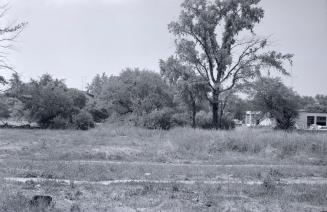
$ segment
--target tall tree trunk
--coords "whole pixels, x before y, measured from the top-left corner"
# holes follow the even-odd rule
[[[194,101],[192,104],[192,128],[196,128],[196,104]]]
[[[219,129],[222,129],[223,128],[222,124],[223,112],[223,105],[220,105],[219,118]]]
[[[227,99],[223,100],[225,101],[221,101],[221,104],[219,110],[219,127],[221,130],[224,126],[222,124],[223,117],[225,108],[226,107]]]
[[[217,129],[219,128],[219,124],[218,113],[219,104],[217,102],[213,102],[212,105],[212,110],[213,120],[212,119],[213,123],[212,123],[214,128]]]
[[[213,91],[213,98],[212,107],[213,123],[212,123],[214,128],[217,129],[219,129],[220,124],[219,121],[219,114],[218,116],[219,110],[219,95],[217,91]]]

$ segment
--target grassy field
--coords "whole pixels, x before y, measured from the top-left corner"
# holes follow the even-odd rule
[[[51,195],[56,203],[49,211],[252,211],[327,211],[327,134],[322,133],[286,132],[275,131],[268,129],[237,129],[233,131],[209,131],[185,128],[179,128],[168,131],[147,130],[119,124],[104,124],[90,131],[16,130],[0,129],[0,190],[0,211],[32,211],[37,209],[28,208],[29,202],[33,195]]]

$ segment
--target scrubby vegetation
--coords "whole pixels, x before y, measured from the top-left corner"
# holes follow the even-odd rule
[[[327,163],[326,159],[327,145],[327,138],[325,133],[312,133],[275,131],[270,129],[237,129],[233,131],[221,131],[184,128],[175,128],[168,131],[156,130],[149,130],[124,124],[112,124],[106,123],[88,132],[77,132],[69,130],[65,131],[53,131],[49,130],[41,131],[20,131],[2,130],[0,137],[2,141],[6,141],[12,145],[28,145],[38,140],[38,144],[29,146],[29,151],[17,150],[18,152],[23,151],[25,158],[33,159],[35,153],[37,158],[42,153],[42,157],[51,160],[73,160],[86,158],[95,160],[100,159],[123,159],[128,161],[132,161],[136,158],[141,161],[172,161],[176,159],[187,160],[205,160],[211,163],[219,163],[219,160],[238,163],[236,155],[240,155],[245,162],[260,164],[268,161],[271,163],[283,161],[286,163],[313,164],[311,163],[322,164]],[[115,147],[127,147],[126,152],[123,150],[115,152]],[[112,146],[113,150],[105,149]],[[93,146],[93,151],[87,146]],[[13,150],[13,157],[17,154]],[[17,134],[14,139],[13,134]]]
[[[75,128],[86,130],[87,129],[94,126],[93,115],[97,121],[101,121],[108,117],[100,109],[100,113],[96,108],[89,106],[90,102],[86,93],[75,89],[68,88],[63,80],[58,80],[47,74],[41,76],[39,80],[32,80],[27,83],[21,82],[19,75],[15,74],[10,82],[10,87],[1,97],[3,106],[1,106],[1,117],[6,119],[10,118],[16,120],[25,120],[29,122],[35,122],[42,128],[60,129]],[[88,111],[92,112],[93,117]]]
[[[195,76],[184,74],[184,78],[174,81],[174,75],[168,74],[167,68],[162,67],[162,75],[151,71],[135,69],[126,69],[118,76],[97,75],[89,85],[87,92],[67,87],[64,81],[56,79],[49,75],[42,75],[39,80],[32,80],[27,83],[22,82],[18,75],[14,74],[8,90],[0,96],[1,101],[0,108],[0,120],[4,121],[9,119],[24,120],[31,122],[37,122],[41,128],[62,129],[73,128],[86,130],[95,126],[94,122],[102,122],[108,119],[111,123],[120,120],[124,120],[137,126],[152,129],[169,129],[182,126],[191,126],[195,128],[211,129],[215,128],[212,121],[213,116],[210,110],[211,104],[209,100],[205,98],[207,88],[200,84],[188,85],[184,80]],[[247,110],[261,111],[276,120],[277,128],[288,130],[293,128],[300,104],[305,108],[327,107],[324,100],[325,96],[319,95],[313,103],[308,100],[309,97],[302,97],[294,91],[283,84],[280,78],[262,78],[251,84],[245,84],[236,92],[227,93],[220,105],[219,125],[220,129],[235,129],[235,120],[243,120]],[[239,98],[240,93],[247,94],[245,98]],[[162,61],[162,66],[167,66]]]
[[[283,211],[286,207],[290,212],[304,207],[321,210],[326,206],[326,187],[323,183],[327,173],[324,167],[327,163],[327,138],[325,133],[304,133],[275,131],[266,129],[223,131],[182,128],[175,128],[168,131],[158,130],[149,130],[128,125],[107,123],[94,129],[83,132],[71,130],[60,131],[46,130],[41,131],[0,129],[1,152],[1,177],[19,177],[25,179],[37,178],[45,180],[38,182],[32,180],[20,183],[5,180],[1,185],[0,204],[12,211],[18,211],[25,207],[29,207],[29,203],[36,192],[53,197],[56,203],[53,210],[66,211],[78,206],[81,210],[97,211],[101,208],[129,208],[132,212],[143,208],[155,210],[171,210],[165,206],[176,202],[178,210],[185,211],[188,206],[191,211],[199,211],[230,209],[238,210],[243,207],[257,206],[257,211]],[[104,185],[100,183],[118,181],[114,184]],[[148,204],[149,199],[155,199],[156,203]],[[65,182],[55,181],[55,179],[69,180]]]

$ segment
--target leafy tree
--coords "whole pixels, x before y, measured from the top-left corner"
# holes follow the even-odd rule
[[[12,77],[9,81],[9,88],[6,92],[6,100],[5,102],[9,107],[10,116],[18,119],[18,120],[24,117],[30,121],[35,121],[42,127],[47,128],[64,129],[75,125],[79,129],[89,129],[85,126],[91,126],[93,121],[94,120],[89,118],[90,114],[85,110],[87,101],[86,93],[77,89],[71,89],[66,86],[64,80],[54,79],[51,75],[47,74],[42,75],[39,80],[32,80],[28,83],[22,82],[18,74],[14,73]],[[84,126],[83,121],[88,122]]]
[[[314,97],[310,96],[302,96],[300,99],[300,105],[304,106],[303,107],[303,109],[311,105],[316,103],[316,99]]]
[[[78,128],[76,129],[87,130],[90,128],[93,128],[95,126],[92,115],[88,112],[84,110],[83,109],[80,113],[74,116],[73,121],[75,125]]]
[[[305,96],[301,97],[300,101],[302,108],[309,112],[319,112],[323,113],[327,112],[327,96],[323,95],[316,95],[315,97],[307,96]]]
[[[98,97],[101,93],[103,89],[104,85],[108,84],[109,78],[105,73],[102,73],[102,75],[97,74],[93,79],[91,83],[87,86],[87,90],[88,92],[96,97]]]
[[[196,126],[196,113],[203,107],[203,103],[207,96],[209,89],[206,83],[201,76],[196,75],[195,71],[190,67],[182,65],[176,58],[170,57],[165,61],[161,60],[160,63],[161,75],[167,79],[168,79],[170,83],[174,88],[177,93],[178,99],[185,105],[187,109],[191,114],[192,123],[192,127],[195,128]]]
[[[289,74],[284,67],[284,61],[287,60],[291,62],[292,55],[288,54],[282,54],[275,51],[264,51],[268,43],[268,39],[256,37],[253,32],[255,25],[260,22],[264,15],[264,10],[258,6],[259,0],[233,0],[229,1],[219,0],[214,1],[210,0],[185,0],[182,4],[182,9],[178,21],[169,23],[169,31],[177,36],[177,53],[179,57],[183,62],[197,70],[197,74],[202,77],[210,88],[213,122],[214,126],[219,127],[219,120],[218,115],[220,98],[222,94],[231,90],[240,83],[251,80],[260,74],[263,68],[272,67],[284,74]],[[239,35],[244,35],[250,31],[248,38],[241,39]]]
[[[316,95],[315,98],[318,104],[323,106],[327,107],[327,95]]]
[[[327,113],[327,106],[315,103],[313,103],[311,104],[306,106],[304,109],[309,112],[318,113]]]
[[[14,72],[9,80],[9,89],[6,90],[6,95],[10,96],[11,97],[17,98],[24,93],[25,88],[25,84],[22,81],[20,75],[16,72]]]
[[[67,95],[72,99],[73,103],[73,104],[76,108],[81,109],[85,107],[87,102],[87,99],[85,93],[77,89],[69,89]]]
[[[172,95],[171,91],[169,87],[163,80],[159,74],[152,72],[144,70],[134,69],[126,69],[117,77],[111,77],[108,82],[104,87],[99,98],[101,100],[107,103],[108,107],[113,109],[120,114],[134,113],[140,116],[149,113],[154,110],[163,108],[172,105]]]
[[[276,120],[278,129],[288,130],[293,128],[295,124],[295,119],[297,118],[299,106],[298,104],[299,98],[298,94],[288,87],[283,84],[280,78],[264,78],[256,81],[252,88],[252,96],[255,107],[259,110],[265,113],[268,113]]]
[[[192,127],[195,128],[196,126],[196,113],[202,109],[203,108],[203,104],[206,99],[206,93],[208,89],[207,85],[201,81],[201,76],[199,80],[199,77],[195,75],[191,75],[190,77],[183,80],[178,81],[177,88],[178,92],[179,90],[178,96],[184,103],[189,111],[191,111],[192,123]]]
[[[130,99],[130,95],[127,86],[121,81],[119,77],[115,76],[114,76],[109,79],[107,84],[105,84],[102,90],[98,100],[99,104],[108,109],[116,112],[121,115],[131,113],[133,112],[132,103]]]
[[[32,118],[36,120],[40,124],[45,127],[49,127],[51,123],[52,119],[60,115],[62,118],[69,119],[73,111],[73,102],[65,92],[64,90],[58,87],[53,87],[47,86],[42,88],[36,93],[32,93],[32,99],[27,106],[31,111]]]
[[[7,106],[9,112],[9,116],[5,118],[9,118],[10,117],[19,120],[28,114],[28,111],[24,110],[24,106],[23,102],[19,100],[19,97],[24,94],[25,89],[24,84],[21,80],[20,75],[16,72],[14,72],[9,80],[9,88],[5,91],[3,96],[1,99],[2,104]]]
[[[23,95],[19,96],[24,103],[26,109],[30,111],[30,119],[36,121],[43,127],[47,128],[52,126],[55,120],[59,123],[64,123],[63,118],[68,122],[72,122],[72,116],[78,113],[80,108],[81,104],[76,95],[72,95],[77,91],[72,91],[68,89],[63,80],[53,79],[50,75],[46,74],[41,77],[39,81],[33,80],[29,83],[26,84],[26,89]]]

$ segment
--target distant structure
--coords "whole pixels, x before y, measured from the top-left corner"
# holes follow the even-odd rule
[[[317,112],[308,111],[304,110],[300,110],[298,118],[295,121],[295,126],[297,129],[304,130],[327,130],[327,113]],[[257,126],[264,127],[275,127],[276,125],[276,121],[267,114],[263,114],[262,112],[258,111],[247,111],[246,114],[244,121],[244,125],[248,127],[253,127]]]
[[[246,111],[245,120],[245,126],[250,127],[256,126],[260,123],[260,119],[262,112],[258,111]]]
[[[327,130],[327,113],[315,112],[309,112],[305,110],[300,110],[299,113],[299,115],[296,121],[296,127],[300,129],[304,129],[323,130]]]
[[[263,112],[259,111],[246,111],[245,119],[244,121],[244,125],[248,127],[253,127],[257,126],[266,127],[274,127],[276,124],[274,119],[269,117],[269,114],[264,114]]]

